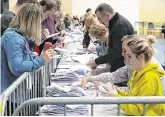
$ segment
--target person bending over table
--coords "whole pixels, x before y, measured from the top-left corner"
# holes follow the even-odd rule
[[[129,21],[124,17],[118,13],[115,13],[115,12],[111,6],[105,3],[101,3],[96,9],[95,12],[96,16],[100,22],[104,24],[109,30],[109,36],[108,51],[106,55],[101,56],[94,60],[89,61],[87,65],[92,67],[96,67],[97,65],[109,63],[108,64],[111,66],[110,69],[111,72],[115,71],[119,68],[123,67],[124,65],[124,59],[121,54],[122,54],[122,45],[121,38],[126,35],[129,35],[134,34],[134,30],[133,27]]]

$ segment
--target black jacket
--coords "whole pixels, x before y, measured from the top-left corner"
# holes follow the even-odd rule
[[[162,33],[164,33],[165,35],[165,29],[162,29]],[[161,28],[165,28],[165,24],[163,24]]]
[[[70,23],[67,17],[65,17],[64,20],[65,28],[67,29],[71,29],[69,28],[70,24]]]
[[[88,48],[88,47],[90,43],[91,37],[90,39],[89,32],[85,32],[83,42],[83,48]]]
[[[101,42],[97,40],[96,41],[92,41],[92,40],[89,35],[89,32],[85,32],[83,41],[82,45],[83,43],[83,48],[88,48],[88,47],[91,41],[93,44],[97,44]]]
[[[124,58],[122,56],[122,43],[121,38],[126,35],[130,35],[134,34],[134,30],[132,25],[131,24],[126,18],[122,16],[118,13],[116,13],[113,18],[109,21],[109,45],[107,54],[103,56],[98,57],[95,61],[97,65],[102,64],[109,63],[111,66],[110,70],[111,72],[115,71],[119,68],[124,66]]]

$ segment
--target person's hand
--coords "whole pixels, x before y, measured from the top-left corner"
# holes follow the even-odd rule
[[[83,52],[86,52],[87,50],[87,48],[83,48]]]
[[[89,78],[87,77],[81,79],[81,84],[82,88],[86,88],[86,84],[89,82]]]
[[[65,39],[65,37],[60,37],[60,42],[62,42],[63,43]]]
[[[102,86],[103,84],[103,83],[98,81],[94,81],[94,86],[97,90],[101,84]]]
[[[49,49],[45,51],[44,50],[41,54],[41,58],[42,56],[46,63],[47,62],[48,62],[53,59],[54,55],[54,50],[53,49]]]
[[[100,68],[98,69],[92,70],[91,73],[93,76],[100,75],[98,74],[104,73],[105,69],[106,68]]]
[[[85,65],[92,67],[90,68],[94,68],[98,65],[95,63],[95,60],[91,60]]]
[[[61,31],[61,36],[64,36],[66,33],[66,31],[64,30]]]
[[[118,94],[118,92],[116,88],[112,83],[108,83],[108,84],[102,86],[105,90],[106,91],[102,91],[101,94],[101,95],[106,96],[114,96]]]
[[[91,46],[93,47],[89,47],[88,50],[90,52],[96,52],[96,46]]]
[[[50,35],[49,29],[44,29],[43,32],[44,36],[47,37]]]
[[[55,24],[55,28],[57,28],[60,24],[60,22],[56,22]]]

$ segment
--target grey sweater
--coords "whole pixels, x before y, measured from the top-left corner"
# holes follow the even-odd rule
[[[100,81],[104,83],[110,82],[114,83],[118,83],[128,81],[132,76],[132,72],[133,72],[132,68],[128,65],[125,66],[120,68],[114,72],[110,73],[112,72],[106,72],[96,76],[92,76],[90,79],[90,81]]]
[[[90,79],[91,82],[95,81],[99,81],[105,83],[110,82],[115,83],[119,83],[127,81],[131,78],[132,78],[133,68],[132,70],[131,66],[127,65],[125,66],[120,68],[114,72],[110,73],[112,72],[106,72],[96,76],[91,76]],[[164,96],[165,94],[165,76],[163,76],[162,78],[161,76],[161,80],[163,88]],[[164,70],[158,61],[153,57],[152,59],[152,63],[153,62],[157,63],[162,70]]]

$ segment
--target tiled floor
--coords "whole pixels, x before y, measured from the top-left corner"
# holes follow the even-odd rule
[[[155,56],[155,57],[161,64],[165,66],[165,39],[158,39],[157,43],[156,43],[153,45],[157,50],[158,51],[156,55]]]

